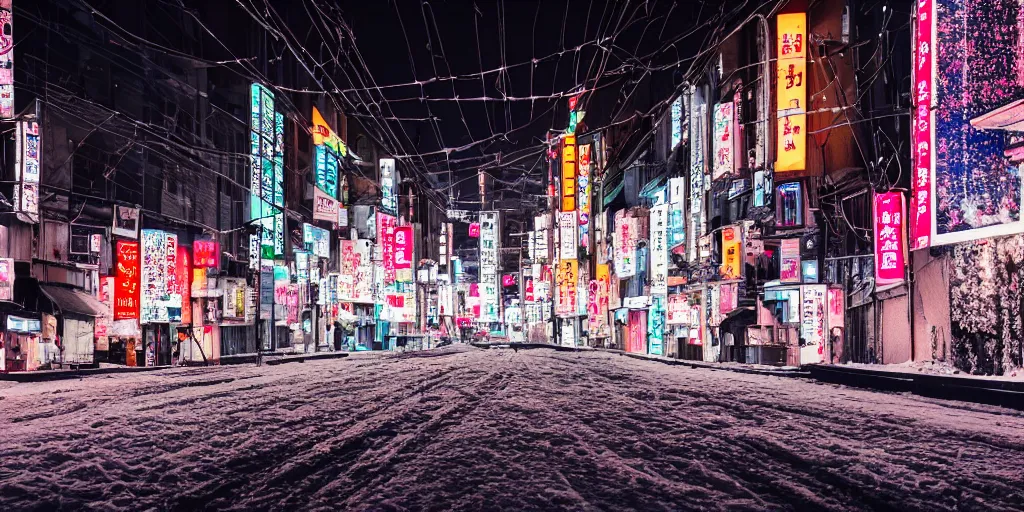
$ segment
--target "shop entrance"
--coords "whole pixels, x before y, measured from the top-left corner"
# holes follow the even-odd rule
[[[143,331],[145,351],[145,366],[165,366],[171,364],[171,353],[173,341],[170,334],[170,325],[165,323],[155,323],[143,325]]]

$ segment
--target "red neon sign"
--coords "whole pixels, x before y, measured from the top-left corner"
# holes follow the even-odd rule
[[[140,256],[139,243],[131,241],[118,241],[116,245],[116,265],[114,303],[113,310],[115,320],[134,319],[139,319],[140,295]]]

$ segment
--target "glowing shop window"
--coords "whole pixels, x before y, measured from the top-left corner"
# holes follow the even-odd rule
[[[776,226],[781,227],[793,227],[803,225],[803,220],[802,187],[800,182],[791,182],[778,185],[776,192]]]

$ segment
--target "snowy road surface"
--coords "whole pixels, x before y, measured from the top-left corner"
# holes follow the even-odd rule
[[[998,408],[863,391],[803,381],[670,366],[603,353],[566,353],[547,350],[511,351],[453,347],[437,351],[280,365],[185,369],[34,384],[0,383],[0,510],[198,510],[449,510],[587,510],[773,509],[1024,510],[1024,415]]]

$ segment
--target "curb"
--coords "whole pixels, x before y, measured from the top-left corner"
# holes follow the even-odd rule
[[[147,372],[173,368],[170,366],[151,366],[149,367],[123,367],[97,368],[74,370],[41,371],[27,372],[16,372],[0,374],[0,381],[25,383],[77,379],[97,375],[113,374],[136,373]]]
[[[617,354],[636,359],[662,363],[673,366],[688,366],[692,369],[705,369],[726,371],[737,373],[792,378],[811,378],[811,373],[803,369],[766,369],[743,367],[733,367],[698,361],[668,358],[664,356],[655,356],[643,354],[631,353],[616,349],[593,348],[592,350]]]
[[[265,359],[264,364],[271,366],[292,363],[302,363],[308,360],[318,360],[341,359],[349,356],[349,352],[329,352],[327,353],[315,354],[310,354],[298,356],[287,356],[274,359]]]
[[[848,368],[826,365],[809,365],[807,368],[815,380],[855,387],[894,392],[906,392],[925,397],[1005,407],[1018,410],[1024,410],[1024,382],[978,379],[950,376],[880,371],[858,368]]]

